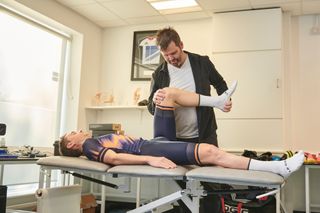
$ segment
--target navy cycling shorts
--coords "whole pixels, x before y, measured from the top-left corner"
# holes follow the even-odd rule
[[[161,137],[167,138],[168,140],[172,141],[176,140],[176,131],[175,122],[174,109],[172,106],[171,108],[169,107],[166,109],[161,109],[158,107],[155,108],[154,119],[154,138]]]
[[[201,163],[199,159],[198,152],[199,144],[182,142],[176,141],[164,141],[158,142],[153,140],[151,141],[145,141],[141,147],[140,148],[140,155],[148,155],[152,156],[165,157],[169,159],[178,165],[201,165]]]
[[[174,108],[172,107],[158,106],[155,108],[154,119],[154,139],[148,142],[146,142],[142,145],[140,154],[145,155],[158,156],[162,156],[167,158],[171,160],[175,163],[179,165],[200,165],[201,163],[199,159],[198,152],[199,144],[176,141],[176,132],[175,123]]]

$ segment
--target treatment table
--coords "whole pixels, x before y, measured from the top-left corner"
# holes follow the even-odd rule
[[[39,188],[46,188],[50,187],[50,176],[52,170],[60,170],[78,177],[101,184],[101,213],[105,213],[105,187],[119,188],[119,186],[106,182],[106,176],[121,177],[138,177],[138,186],[140,183],[140,178],[146,177],[155,178],[163,178],[175,180],[182,180],[186,181],[186,189],[180,188],[175,192],[144,205],[140,206],[140,195],[139,186],[137,188],[136,209],[128,211],[130,213],[139,213],[151,211],[164,205],[172,203],[178,200],[182,200],[193,213],[199,213],[199,205],[201,197],[206,196],[206,191],[202,189],[200,182],[206,182],[246,186],[253,186],[266,187],[272,191],[262,195],[263,196],[275,194],[276,200],[276,212],[280,213],[280,207],[281,203],[280,196],[280,188],[284,185],[285,181],[282,177],[276,174],[268,172],[255,171],[232,169],[224,168],[213,166],[202,167],[194,166],[179,166],[174,169],[167,169],[157,168],[146,165],[130,165],[110,166],[102,163],[91,161],[81,157],[80,158],[60,156],[52,156],[39,159],[37,163],[40,167],[40,171]],[[101,175],[102,180],[89,177],[81,174],[96,174]]]

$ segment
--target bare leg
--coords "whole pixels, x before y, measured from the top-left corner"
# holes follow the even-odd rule
[[[194,106],[198,106],[199,104],[199,94],[192,92],[190,92],[183,90],[175,88],[167,87],[162,89],[164,93],[164,97],[166,97],[161,101],[160,105],[167,106],[175,106],[173,107],[184,106],[189,107]]]
[[[292,157],[288,159],[281,161],[260,161],[240,156],[225,152],[214,146],[209,144],[200,144],[199,149],[199,157],[202,164],[222,166],[222,167],[238,169],[246,169],[260,171],[265,171],[275,173],[280,175],[285,178],[289,177],[292,173],[296,171],[302,166],[304,159],[304,152],[300,151]]]
[[[208,144],[200,144],[199,151],[199,155],[201,163],[207,165],[215,165],[224,167],[228,168],[241,169],[247,169],[249,164],[250,159],[245,157],[232,154],[224,151],[212,145]]]
[[[229,101],[231,96],[234,92],[237,86],[237,82],[234,82],[229,89],[219,96],[208,96],[200,95],[196,93],[183,90],[175,88],[168,87],[161,89],[157,91],[157,97],[156,101],[158,101],[157,104],[163,106],[176,106],[174,107],[183,106],[187,107],[202,106],[215,107],[220,109],[223,111],[226,103]]]

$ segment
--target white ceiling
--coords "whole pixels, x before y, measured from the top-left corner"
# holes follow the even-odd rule
[[[204,18],[209,17],[214,13],[218,12],[253,9],[276,7],[281,7],[283,11],[290,11],[292,15],[320,14],[320,0],[196,0],[202,9],[202,11],[164,15],[161,14],[156,10],[145,0],[55,0],[84,16],[101,27],[108,27],[145,24],[162,22],[187,20]]]

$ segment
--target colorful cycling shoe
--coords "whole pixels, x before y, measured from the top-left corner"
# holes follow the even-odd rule
[[[320,163],[320,157],[318,160],[318,156],[317,158],[316,154],[312,154],[312,153],[305,152],[305,156],[304,163],[307,164],[316,164]]]
[[[316,154],[316,160],[317,164],[320,164],[320,152]]]
[[[295,154],[290,150],[287,151],[282,155],[281,160],[284,160],[293,156]]]

